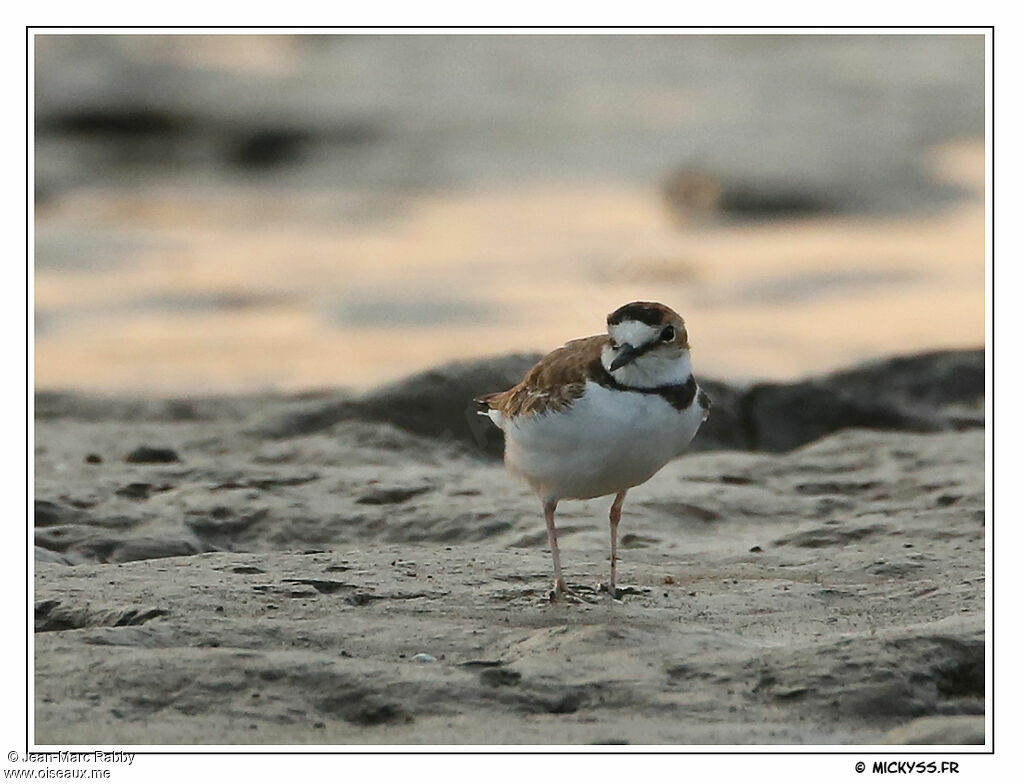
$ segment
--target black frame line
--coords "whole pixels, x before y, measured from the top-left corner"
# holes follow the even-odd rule
[[[649,30],[683,34],[689,30],[817,30],[822,35],[845,30],[974,30],[988,36],[991,76],[988,104],[990,170],[987,191],[992,260],[991,281],[991,304],[986,320],[992,327],[991,345],[985,345],[985,356],[991,359],[991,384],[986,390],[992,412],[991,421],[985,420],[985,433],[991,433],[991,454],[985,454],[991,470],[991,549],[992,563],[987,575],[992,597],[992,624],[984,632],[991,642],[991,693],[985,694],[985,710],[991,720],[990,748],[976,751],[861,751],[770,751],[737,749],[726,751],[644,750],[628,751],[560,751],[516,750],[515,745],[503,750],[478,751],[473,749],[395,750],[386,747],[379,751],[355,750],[325,751],[321,750],[157,751],[130,751],[145,756],[276,755],[322,756],[327,755],[434,755],[441,754],[478,755],[510,754],[541,755],[562,754],[679,755],[712,756],[724,754],[801,755],[918,756],[995,755],[995,366],[995,25],[989,25],[847,25],[836,27],[822,27],[811,25],[773,25],[762,27],[746,25],[696,25],[681,27],[638,25],[528,25],[524,26],[430,25],[359,25],[346,27],[257,25],[239,28],[228,25],[159,25],[155,26],[99,25],[64,27],[57,25],[27,25],[25,53],[26,120],[35,126],[31,95],[29,51],[33,33],[40,30],[237,30],[241,33],[252,30],[321,30],[346,32],[361,30],[582,30]],[[28,624],[25,645],[25,748],[32,753],[53,753],[32,748],[29,697],[31,640],[34,633],[31,599],[33,574],[28,565],[28,553],[32,551],[31,527],[26,525],[26,553],[25,602],[28,613]],[[31,434],[33,405],[29,396],[33,393],[29,320],[31,312],[29,277],[26,273],[25,297],[26,303],[26,447]],[[33,186],[29,164],[32,157],[33,134],[27,133],[25,165],[26,193],[25,243],[27,274],[33,259],[29,241],[33,216],[30,194]],[[31,519],[33,491],[26,454],[26,520]]]

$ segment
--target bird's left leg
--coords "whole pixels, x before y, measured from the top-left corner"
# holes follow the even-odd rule
[[[604,589],[612,596],[617,598],[616,579],[616,570],[618,535],[617,530],[621,515],[621,509],[627,491],[624,490],[617,494],[609,511],[610,533],[610,579],[606,586],[600,586]]]

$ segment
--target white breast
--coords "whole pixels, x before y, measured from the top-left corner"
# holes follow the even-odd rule
[[[644,482],[673,458],[683,453],[703,421],[703,413],[695,398],[690,407],[682,411],[675,409],[659,395],[606,388],[588,381],[584,393],[567,411],[520,417],[504,422],[506,437],[506,463],[513,472],[523,476],[544,499],[589,498],[612,494]]]

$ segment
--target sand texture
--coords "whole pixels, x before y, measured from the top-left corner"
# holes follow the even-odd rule
[[[550,561],[538,502],[491,458],[468,424],[431,435],[416,433],[411,413],[401,427],[372,414],[374,399],[417,388],[428,420],[439,416],[421,376],[354,401],[339,396],[230,398],[147,402],[40,393],[36,420],[35,742],[46,744],[316,743],[321,744],[645,744],[984,743],[984,434],[977,382],[965,373],[978,351],[913,359],[915,375],[931,378],[925,389],[893,382],[891,408],[903,417],[824,433],[788,451],[720,446],[693,452],[628,496],[622,524],[619,602],[591,590],[608,571],[606,500],[562,503],[559,518],[564,569],[586,603],[550,605]],[[880,365],[772,390],[776,398],[828,390],[851,406]],[[493,382],[526,359],[514,358],[435,372],[437,386]],[[719,385],[720,420],[750,418],[752,391]]]

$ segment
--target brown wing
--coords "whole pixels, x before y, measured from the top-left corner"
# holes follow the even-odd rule
[[[608,341],[608,335],[599,335],[571,341],[548,354],[531,368],[520,383],[508,390],[479,397],[475,401],[500,412],[504,417],[513,417],[565,410],[583,394],[586,381],[591,377],[591,369],[596,361],[599,365],[602,348]]]

